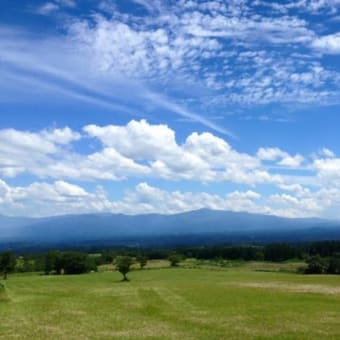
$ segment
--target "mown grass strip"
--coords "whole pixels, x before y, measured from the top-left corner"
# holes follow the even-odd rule
[[[9,300],[6,290],[5,283],[4,285],[1,281],[0,283],[0,302],[7,301]]]

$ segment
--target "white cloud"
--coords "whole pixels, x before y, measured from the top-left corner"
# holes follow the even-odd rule
[[[224,196],[211,194],[203,192],[198,193],[175,191],[170,192],[153,187],[145,183],[141,183],[136,186],[134,190],[127,193],[125,197],[120,201],[114,203],[114,207],[120,211],[122,209],[126,212],[135,214],[136,212],[141,213],[150,213],[155,212],[169,214],[205,208],[220,210],[225,210],[242,211],[246,210],[251,211],[265,211],[262,208],[257,206],[255,202],[261,197],[258,193],[251,191],[243,192],[235,191]]]
[[[69,28],[69,36],[89,57],[98,69],[113,74],[169,86],[183,82],[190,86],[203,87],[222,92],[214,95],[211,103],[195,98],[201,105],[224,105],[231,102],[244,103],[297,102],[315,102],[322,103],[327,99],[336,100],[338,72],[321,66],[316,56],[310,61],[307,53],[296,53],[295,48],[314,46],[319,39],[316,33],[310,29],[307,21],[292,15],[272,16],[257,13],[245,2],[233,2],[226,4],[218,1],[202,2],[202,3],[182,1],[176,2],[176,6],[170,2],[158,8],[159,14],[140,17],[125,16],[117,10],[110,19],[100,15],[95,16],[94,20],[75,20]],[[147,1],[141,1],[151,13],[159,6]],[[335,86],[332,90],[326,89],[325,82]],[[278,53],[275,45],[286,45]],[[240,50],[241,45],[245,50]]]
[[[304,157],[298,154],[294,156],[289,155],[288,153],[278,148],[260,148],[257,153],[257,155],[260,160],[267,161],[275,161],[279,160],[277,163],[278,165],[286,167],[295,168],[299,167],[304,160]]]
[[[76,185],[61,181],[57,181],[53,183],[39,182],[33,183],[26,187],[11,187],[0,179],[0,213],[15,215],[36,216],[45,216],[94,212],[105,212],[135,214],[156,213],[171,214],[203,208],[217,209],[239,211],[247,210],[256,211],[265,211],[261,208],[256,206],[254,202],[260,198],[259,194],[253,191],[241,192],[237,191],[224,196],[216,195],[205,193],[197,193],[174,191],[172,192],[163,190],[151,186],[146,183],[140,183],[134,189],[127,192],[121,200],[111,201],[103,190],[99,187],[93,194]]]
[[[277,147],[259,148],[256,155],[240,152],[233,148],[227,141],[208,132],[190,134],[180,143],[176,138],[175,131],[165,124],[150,124],[145,120],[137,121],[133,120],[125,125],[110,125],[106,126],[88,125],[84,127],[81,133],[67,127],[40,130],[36,132],[7,129],[0,130],[0,175],[4,177],[15,177],[20,174],[30,174],[39,178],[68,179],[87,181],[118,181],[136,178],[150,178],[174,181],[195,181],[201,183],[227,183],[242,184],[254,187],[261,184],[273,185],[280,189],[293,192],[300,196],[311,186],[331,185],[340,186],[339,174],[340,170],[339,160],[331,150],[325,149],[308,157],[297,154],[293,156]],[[81,139],[82,152],[78,151],[77,142]],[[284,175],[283,170],[290,171]],[[305,171],[304,177],[300,172]],[[100,141],[99,146],[95,141]]]
[[[123,156],[150,165],[150,175],[172,180],[186,179],[206,182],[217,181],[231,181],[253,183],[273,180],[261,167],[259,160],[255,157],[234,151],[226,141],[209,133],[193,133],[188,136],[183,144],[178,144],[175,138],[175,132],[166,125],[151,125],[143,119],[142,121],[132,121],[125,126],[109,126],[101,127],[93,125],[87,126],[84,129],[91,137],[99,138],[106,148],[113,148]]]
[[[208,132],[200,133],[194,132],[190,134],[180,143],[176,139],[175,131],[165,124],[150,124],[145,120],[137,121],[133,120],[125,125],[110,125],[106,126],[86,125],[81,133],[67,127],[41,130],[36,132],[7,129],[0,130],[0,175],[7,177],[14,177],[22,173],[32,174],[40,178],[71,179],[90,181],[98,180],[115,181],[132,178],[155,178],[174,181],[197,181],[202,183],[225,182],[243,184],[253,186],[266,183],[278,186],[283,185],[321,185],[324,181],[333,182],[336,178],[338,169],[335,164],[338,160],[333,152],[327,149],[322,150],[321,156],[306,158],[299,154],[293,156],[276,147],[268,148],[260,147],[255,155],[240,152],[233,148],[227,141]],[[280,170],[286,168],[293,172],[289,176],[281,174]],[[81,139],[83,151],[79,153],[76,142]],[[309,173],[303,177],[293,171],[305,170]],[[101,142],[94,150],[91,146],[96,139]]]
[[[82,137],[79,133],[72,130],[68,127],[64,127],[66,128],[59,129],[57,128],[49,130],[44,130],[41,132],[41,136],[46,139],[46,140],[51,142],[57,144],[65,145],[78,140]]]
[[[50,15],[50,14],[55,12],[59,10],[59,5],[53,2],[48,2],[44,4],[37,8],[36,13],[42,15]]]
[[[300,155],[296,155],[294,156],[287,156],[283,158],[282,159],[278,164],[284,166],[294,168],[298,168],[304,160],[304,158]]]
[[[334,14],[338,12],[340,5],[340,0],[302,0],[283,2],[272,2],[257,0],[256,5],[266,6],[270,7],[274,10],[284,14],[288,13],[293,10],[297,10],[306,13],[314,15],[318,14],[324,11],[329,14]]]
[[[274,14],[270,11],[257,11],[255,3],[244,1],[142,1],[147,10],[136,13],[123,12],[111,1],[102,1],[90,15],[75,17],[70,10],[67,16],[59,16],[60,26],[66,28],[66,34],[51,38],[44,38],[17,31],[14,45],[11,34],[0,34],[0,59],[5,60],[1,70],[6,76],[0,79],[0,99],[17,101],[19,92],[27,100],[36,100],[39,90],[44,92],[49,100],[57,100],[56,95],[67,99],[134,115],[147,110],[157,115],[163,110],[175,113],[219,132],[228,133],[222,124],[215,124],[207,118],[206,112],[213,109],[225,112],[234,104],[244,107],[256,104],[282,103],[294,106],[300,103],[321,105],[339,102],[339,72],[326,63],[312,45],[326,37],[320,37],[312,29],[314,25],[294,13]],[[76,5],[72,0],[49,1],[45,11],[66,9]],[[303,0],[292,3],[304,7],[316,6],[316,2]],[[171,96],[182,92],[187,99],[179,105],[180,100]],[[167,96],[155,90],[148,96],[150,89],[166,89]],[[121,83],[125,83],[125,93],[121,89]],[[194,110],[186,105],[189,101]],[[103,15],[100,8],[106,8]]]
[[[340,54],[340,32],[324,36],[319,37],[314,40],[313,41],[311,45],[314,48],[326,54]]]
[[[35,174],[42,173],[47,169],[48,165],[53,162],[53,157],[58,154],[61,156],[63,150],[63,146],[65,146],[72,142],[80,139],[80,134],[71,130],[71,129],[67,127],[62,129],[57,129],[43,130],[38,132],[20,131],[13,129],[6,129],[0,130],[0,174],[7,176],[13,177],[22,172],[27,172]],[[46,172],[44,176],[48,176]]]
[[[302,43],[309,42],[313,36],[313,32],[308,29],[305,21],[292,17],[287,16],[283,17],[266,17],[257,15],[241,16],[234,16],[231,21],[227,15],[219,14],[214,15],[197,12],[185,13],[182,18],[181,22],[186,32],[198,37],[215,37],[233,39],[240,39],[244,41],[251,41],[255,35],[257,39],[268,41],[273,44],[292,43]]]
[[[320,159],[316,159],[313,164],[317,172],[318,179],[326,186],[332,186],[339,187],[340,185],[340,158],[324,158]]]
[[[50,15],[58,11],[63,7],[68,8],[75,8],[76,6],[76,1],[72,0],[57,0],[53,1],[47,2],[38,7],[35,11],[35,13],[42,15]]]
[[[214,194],[203,192],[168,191],[150,185],[144,182],[137,184],[134,188],[127,191],[121,198],[114,200],[110,199],[108,194],[100,187],[91,192],[77,185],[62,181],[57,181],[52,183],[42,182],[35,182],[25,187],[21,186],[10,186],[0,179],[0,214],[33,216],[37,217],[68,214],[76,214],[93,212],[101,213],[106,212],[113,213],[136,214],[154,213],[171,214],[205,208],[219,210],[242,211],[290,217],[298,217],[327,216],[332,210],[332,217],[339,218],[340,196],[340,189],[324,189],[314,192],[306,191],[298,197],[291,194],[281,193],[268,196],[264,196],[254,191],[234,191],[223,194]]]
[[[110,203],[100,187],[94,193],[90,193],[77,185],[62,181],[57,181],[53,183],[39,182],[35,182],[25,187],[16,186],[12,187],[2,180],[0,180],[0,213],[5,215],[30,216],[36,217],[68,214],[75,213],[77,214],[82,213],[108,211],[110,208]]]
[[[280,158],[286,157],[287,155],[287,153],[278,148],[260,148],[257,153],[258,158],[265,161],[274,161]]]
[[[320,153],[321,155],[326,157],[329,158],[334,158],[336,157],[334,152],[331,150],[327,148],[322,148],[320,151]]]

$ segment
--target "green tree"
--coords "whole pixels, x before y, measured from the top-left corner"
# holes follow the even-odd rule
[[[327,271],[327,273],[332,274],[340,274],[340,253],[336,253],[331,257]]]
[[[61,274],[64,265],[62,257],[62,255],[59,251],[51,250],[45,255],[44,270],[45,274],[51,274],[49,273],[54,272],[57,274]]]
[[[139,264],[141,269],[142,269],[146,266],[147,262],[147,258],[143,255],[139,255],[137,258],[137,260]]]
[[[305,271],[306,274],[322,274],[326,272],[328,267],[328,264],[326,260],[317,255],[309,257],[306,261],[307,265],[308,265]]]
[[[1,254],[0,255],[0,270],[3,274],[3,279],[6,280],[8,275],[8,273],[10,273],[14,271],[16,263],[16,259],[14,255],[11,251],[7,251]]]
[[[92,270],[96,270],[95,262],[87,255],[89,254],[78,252],[67,252],[62,254],[62,258],[64,273],[67,274],[79,274],[89,272]]]
[[[63,272],[65,274],[79,274],[97,270],[95,259],[90,257],[88,254],[79,252],[69,252],[49,251],[45,258],[44,272],[47,274],[53,272],[59,275]]]
[[[171,254],[168,258],[169,262],[170,260],[170,265],[173,267],[178,266],[178,264],[179,264],[181,260],[181,256],[177,254]]]
[[[21,256],[16,259],[15,271],[18,272],[31,272],[35,271],[35,264],[34,260],[26,256]]]
[[[127,274],[130,270],[130,268],[133,262],[131,257],[129,256],[118,256],[115,261],[116,268],[123,276],[123,280],[121,281],[128,281]]]
[[[277,243],[275,244],[270,244],[265,247],[264,258],[266,261],[270,261],[277,262],[285,261],[296,256],[296,251],[294,247],[288,244],[282,243]]]

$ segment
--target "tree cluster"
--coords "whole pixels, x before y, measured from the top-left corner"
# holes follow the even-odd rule
[[[310,257],[306,260],[307,266],[306,270],[305,271],[306,274],[335,274],[339,275],[340,273],[340,253],[335,253],[330,257],[326,258],[319,255],[315,255]]]
[[[67,252],[53,251],[49,251],[45,258],[45,263],[44,270],[45,274],[51,274],[51,273],[59,275],[62,274],[79,274],[98,270],[94,259],[89,256],[88,254],[79,252]]]
[[[3,279],[6,280],[8,276],[8,274],[14,271],[15,270],[16,260],[15,256],[11,251],[7,251],[0,254],[0,273],[1,271],[3,275]]]

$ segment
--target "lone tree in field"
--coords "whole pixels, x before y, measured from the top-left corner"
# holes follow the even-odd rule
[[[16,261],[15,257],[12,252],[8,251],[4,252],[5,253],[0,254],[0,272],[4,273],[3,274],[3,279],[6,280],[8,275],[8,273],[10,273],[14,271],[16,263]]]
[[[129,281],[126,275],[130,270],[130,268],[133,262],[131,257],[129,256],[120,256],[118,257],[117,257],[115,262],[116,266],[116,268],[123,276],[123,280],[121,281]]]
[[[137,258],[137,260],[140,266],[140,269],[142,269],[146,266],[147,262],[147,258],[143,255],[139,255]]]

